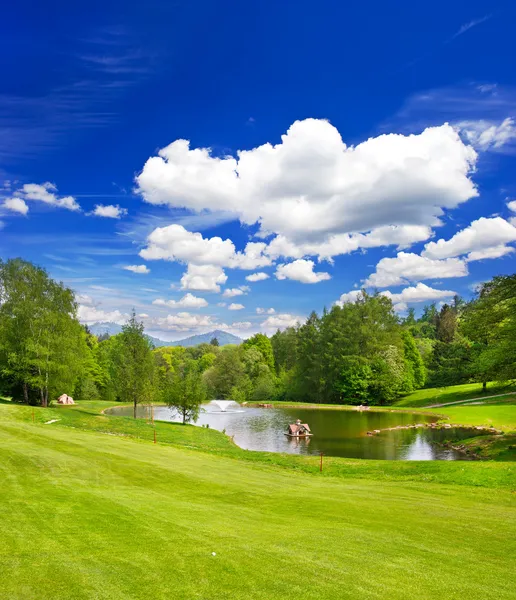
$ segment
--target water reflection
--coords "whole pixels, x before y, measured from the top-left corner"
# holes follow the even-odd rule
[[[367,431],[433,421],[432,417],[399,412],[347,411],[327,409],[283,408],[268,409],[244,407],[222,411],[215,405],[209,404],[204,406],[196,425],[207,425],[232,436],[236,444],[244,449],[299,454],[317,454],[324,451],[325,455],[355,458],[398,460],[454,460],[466,458],[463,454],[438,444],[446,440],[455,440],[471,436],[471,432],[454,429],[441,430],[428,428],[391,430],[374,436],[367,436]],[[302,439],[289,438],[284,434],[289,424],[299,419],[304,423],[308,423],[314,435],[310,438]],[[154,407],[154,419],[168,421],[180,421],[181,417],[166,407]],[[113,413],[131,415],[133,408],[122,407],[113,409]],[[148,417],[147,409],[139,406],[139,416]]]

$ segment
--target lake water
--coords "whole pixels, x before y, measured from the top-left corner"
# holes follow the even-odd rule
[[[464,439],[473,435],[470,429],[435,429],[427,428],[386,431],[374,436],[368,436],[366,431],[433,421],[433,417],[400,412],[353,411],[333,409],[279,408],[270,409],[234,406],[224,413],[218,407],[209,404],[204,406],[196,425],[208,425],[233,437],[235,443],[243,449],[300,454],[318,454],[323,451],[325,455],[353,458],[399,460],[459,460],[467,458],[464,454],[442,446],[439,442]],[[298,419],[310,426],[313,437],[296,440],[285,435],[288,424],[293,423]],[[165,406],[155,406],[154,419],[175,422],[182,420],[175,412]],[[132,407],[117,407],[109,411],[113,414],[132,416]],[[148,413],[148,408],[142,406],[138,408],[139,416],[145,418]]]

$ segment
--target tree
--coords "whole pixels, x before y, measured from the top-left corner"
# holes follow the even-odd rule
[[[203,380],[199,366],[197,361],[190,359],[183,363],[177,371],[169,375],[165,389],[164,400],[168,406],[175,409],[182,417],[183,424],[197,420],[202,403],[206,400],[206,387]]]
[[[231,399],[231,393],[234,386],[239,387],[245,375],[244,367],[240,355],[240,351],[238,346],[230,345],[226,345],[221,350],[213,364],[204,374],[204,380],[212,397],[222,399]]]
[[[122,400],[133,404],[133,417],[137,418],[137,404],[151,402],[153,395],[154,362],[151,343],[145,335],[143,323],[137,321],[134,309],[128,322],[123,326],[122,331],[118,336],[119,340],[118,350],[116,358],[116,370],[119,395]]]
[[[476,299],[469,303],[464,310],[461,322],[461,330],[473,343],[473,376],[477,381],[481,381],[486,391],[488,379],[504,381],[516,378],[516,275],[496,277],[482,286]]]
[[[220,345],[218,339],[215,337],[213,337],[210,341],[210,345],[218,347]]]
[[[253,347],[260,351],[263,356],[265,362],[271,371],[273,373],[275,369],[274,362],[274,355],[272,346],[271,341],[266,335],[259,333],[244,341],[243,347],[247,349]]]
[[[51,279],[45,270],[21,259],[12,259],[5,262],[0,260],[0,352],[3,376],[22,386],[24,402],[28,402],[32,392],[37,392],[39,404],[47,406],[51,397],[66,390],[71,392],[88,353],[86,334],[76,317],[77,306],[72,290]]]
[[[402,330],[404,357],[407,364],[408,378],[408,387],[407,392],[423,387],[426,379],[426,371],[422,357],[414,339],[410,331],[406,330]]]

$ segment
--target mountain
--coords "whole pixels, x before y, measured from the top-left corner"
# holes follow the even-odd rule
[[[215,330],[204,334],[195,335],[184,339],[166,343],[166,345],[187,347],[194,346],[204,343],[209,343],[215,337],[218,341],[220,346],[231,344],[239,344],[243,342],[241,338],[230,333],[219,330]]]
[[[209,343],[213,338],[217,338],[220,346],[231,344],[240,344],[242,339],[230,333],[219,330],[215,330],[204,334],[195,335],[181,340],[171,341],[166,341],[147,335],[148,339],[152,342],[155,347],[168,346],[178,346],[189,347],[198,345],[202,343]],[[97,336],[104,334],[115,335],[122,331],[122,326],[112,322],[98,322],[88,326],[91,333]]]

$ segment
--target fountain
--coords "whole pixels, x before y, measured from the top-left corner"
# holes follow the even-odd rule
[[[240,405],[236,402],[232,400],[212,400],[209,405],[214,405],[218,407],[219,408],[221,412],[227,412],[228,407],[233,404],[237,406],[235,407],[240,407]]]

